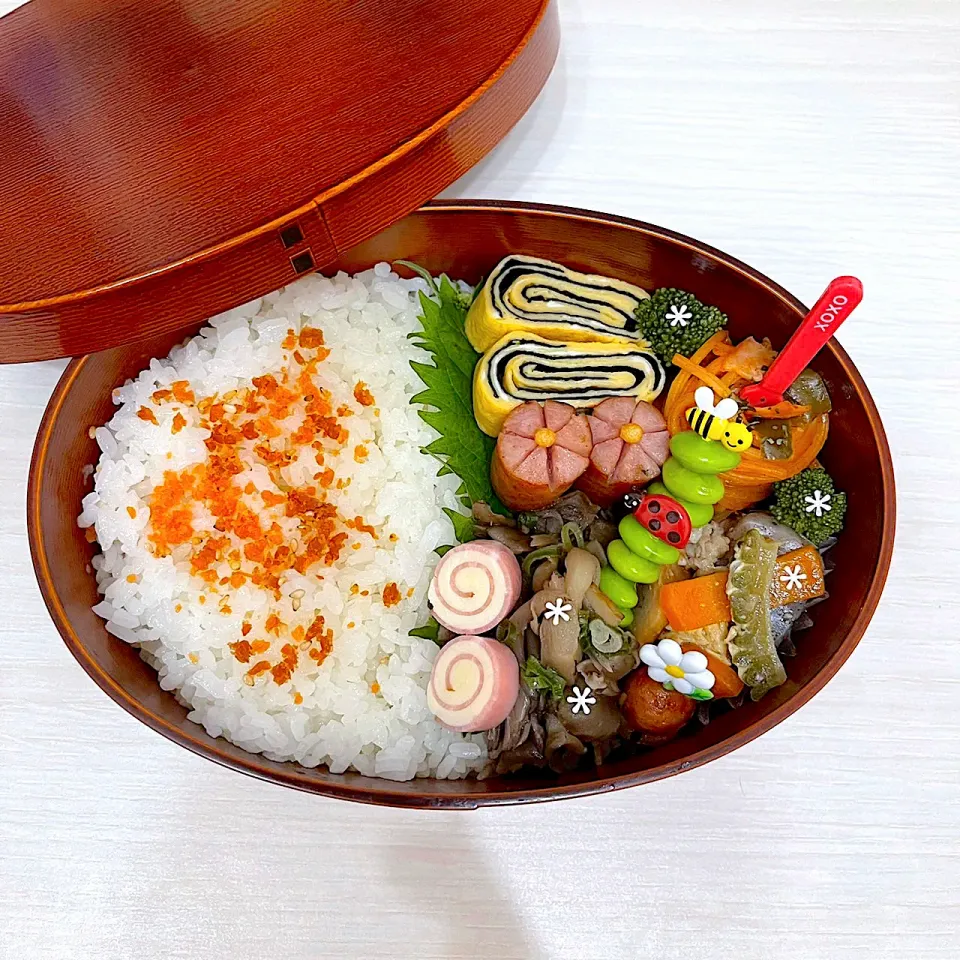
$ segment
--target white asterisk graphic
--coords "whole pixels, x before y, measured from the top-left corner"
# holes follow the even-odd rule
[[[554,602],[546,602],[545,619],[551,620],[555,626],[562,620],[565,622],[570,620],[570,615],[569,613],[572,609],[572,605],[565,602],[561,596]]]
[[[682,327],[687,326],[690,319],[694,316],[684,305],[672,305],[665,315],[665,319],[669,321],[672,328],[678,325]]]
[[[832,498],[830,494],[824,494],[819,490],[815,490],[812,496],[806,496],[804,501],[808,504],[805,509],[807,513],[815,513],[817,518],[821,518],[826,512],[830,512],[832,508],[830,502]]]
[[[572,688],[573,696],[566,697],[566,701],[572,705],[572,713],[575,714],[582,711],[585,715],[591,714],[590,705],[596,703],[596,698],[592,696],[592,689],[586,686],[582,691],[577,685]]]
[[[785,566],[784,571],[785,575],[779,578],[780,582],[785,585],[785,589],[789,591],[794,588],[799,590],[802,586],[802,582],[808,579],[801,565],[797,564],[795,567]]]

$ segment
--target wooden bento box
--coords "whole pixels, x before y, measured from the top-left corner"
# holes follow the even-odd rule
[[[837,572],[781,688],[663,746],[571,774],[527,773],[481,780],[417,780],[401,783],[271,761],[204,733],[131,646],[109,635],[91,608],[98,600],[89,565],[93,551],[75,522],[99,448],[87,430],[112,416],[111,390],[200,327],[208,316],[266,293],[311,270],[356,272],[382,261],[406,260],[475,283],[509,253],[530,253],[585,271],[621,277],[645,288],[688,288],[730,315],[732,336],[764,335],[781,348],[806,311],[792,295],[751,268],[703,244],[658,227],[588,211],[516,203],[426,202],[490,150],[533,101],[554,63],[559,37],[555,4],[541,0],[507,3],[409,0],[392,4],[389,19],[376,2],[237,2],[230,8],[198,2],[189,19],[177,3],[134,3],[121,12],[90,0],[62,9],[48,0],[35,1],[0,22],[0,103],[14,119],[0,151],[6,178],[0,206],[0,265],[9,281],[0,313],[0,360],[9,362],[73,355],[41,423],[30,474],[27,527],[40,588],[57,629],[80,664],[109,696],[148,726],[192,751],[242,772],[322,795],[397,806],[462,808],[591,794],[665,777],[717,758],[762,734],[803,705],[833,676],[862,637],[879,600],[892,553],[895,509],[892,463],[877,409],[849,356],[832,340],[814,363],[834,398],[830,438],[821,460],[851,499],[846,531],[834,551]],[[23,58],[41,49],[45,76],[72,79],[45,87],[45,100],[24,91]],[[433,58],[412,57],[403,37],[416,25]],[[258,70],[237,56],[256,48]]]

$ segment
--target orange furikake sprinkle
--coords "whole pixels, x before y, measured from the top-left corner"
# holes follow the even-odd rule
[[[346,526],[360,532],[369,534],[374,539],[378,539],[376,532],[374,527],[364,522],[362,517],[357,516],[352,520],[349,519],[344,522]]]
[[[363,463],[369,455],[369,452],[366,446],[360,444],[355,447],[354,454],[354,460],[359,463]]]
[[[160,403],[170,399],[173,395],[172,391],[168,389],[157,389],[152,395],[152,400],[157,403]]]
[[[91,543],[96,541],[97,537],[95,528],[92,526],[84,529],[84,537],[86,541]]]
[[[126,581],[130,583],[137,583],[137,574],[130,574],[126,576]]]
[[[375,695],[380,693],[381,688],[379,683],[373,682],[370,686],[370,691]]]
[[[375,402],[374,398],[363,381],[359,381],[355,386],[353,392],[354,397],[358,403],[365,407],[372,406]]]
[[[174,397],[178,402],[187,404],[194,403],[196,398],[193,392],[189,387],[189,381],[184,380],[176,381],[171,384],[171,391]]]
[[[246,676],[252,679],[270,670],[271,664],[266,660],[259,661],[247,671]]]
[[[157,419],[153,411],[146,407],[140,407],[137,412],[138,418],[144,421],[149,422],[155,425],[159,425]]]
[[[382,594],[382,601],[385,606],[389,607],[397,604],[402,600],[398,585],[394,582],[390,582],[385,587]]]
[[[296,347],[298,341],[295,331],[290,327],[281,345],[284,350],[290,350]]]
[[[303,704],[303,696],[299,692],[295,692],[293,696],[293,702],[297,705]]]
[[[205,440],[206,460],[179,471],[167,470],[147,501],[150,517],[147,535],[153,554],[187,560],[192,574],[205,583],[199,602],[213,601],[222,615],[231,615],[239,600],[231,592],[248,585],[273,594],[276,603],[284,600],[281,588],[288,571],[323,579],[319,566],[332,566],[349,546],[361,550],[360,533],[377,540],[377,530],[360,516],[342,517],[326,491],[347,485],[328,464],[343,450],[368,457],[367,446],[350,447],[341,418],[354,415],[353,405],[341,404],[314,379],[328,354],[321,330],[307,327],[298,335],[289,330],[283,347],[297,355],[286,370],[253,378],[251,387],[197,398],[185,379],[156,392],[155,402],[175,400],[198,411],[200,427],[209,433]],[[248,612],[240,625],[240,637],[228,647],[237,661],[251,665],[243,680],[250,686],[258,675],[269,674],[278,685],[288,683],[305,653],[319,665],[332,650],[333,634],[318,612],[310,624],[286,625],[278,611],[266,610],[257,630],[264,639],[252,640],[253,616]],[[196,422],[187,408],[175,410],[170,432],[175,433]],[[295,487],[286,468],[306,462],[311,479]],[[365,383],[357,383],[352,394],[361,407],[374,403]],[[272,482],[250,479],[250,469],[268,473]],[[152,410],[144,407],[144,419],[157,420]],[[302,590],[292,601],[295,612],[303,596]],[[283,644],[281,657],[271,652]]]
[[[252,652],[251,644],[247,640],[242,640],[237,642],[228,644],[229,649],[233,655],[239,662],[244,663],[249,662]]]
[[[137,512],[135,508],[131,506],[127,506],[126,511],[131,519],[135,519],[137,515]]]
[[[320,347],[324,346],[324,337],[322,332],[319,328],[305,327],[301,331],[299,339],[300,346],[309,349]]]

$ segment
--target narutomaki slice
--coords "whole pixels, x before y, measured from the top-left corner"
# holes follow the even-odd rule
[[[600,402],[588,419],[593,445],[589,465],[575,485],[600,506],[608,506],[629,491],[654,479],[660,474],[662,465],[669,455],[669,436],[664,419],[656,408],[644,401],[637,402],[628,397],[613,397]]]
[[[473,541],[453,548],[446,553],[435,568],[428,592],[428,597],[435,619],[448,629],[459,634],[481,634],[493,628],[509,615],[516,605],[521,591],[522,577],[520,566],[516,557],[507,547],[497,541]]]
[[[566,492],[587,468],[593,443],[586,417],[577,413],[572,406],[555,401],[538,402],[530,401],[515,408],[504,421],[491,464],[491,478],[494,489],[502,501],[512,510],[535,510],[548,506]]]
[[[519,691],[519,665],[511,648],[488,637],[459,636],[445,643],[435,660],[427,692],[427,706],[444,726],[456,732],[478,732],[496,727],[505,720],[513,707]]]

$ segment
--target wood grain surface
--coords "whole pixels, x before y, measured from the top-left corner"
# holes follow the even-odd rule
[[[564,47],[545,94],[501,147],[452,190],[452,195],[518,198],[611,210],[688,232],[758,267],[809,303],[832,275],[851,272],[863,278],[868,297],[839,337],[864,374],[886,420],[900,492],[898,542],[887,592],[864,640],[837,678],[797,715],[734,755],[671,780],[614,795],[539,807],[444,814],[380,810],[298,795],[218,769],[157,736],[109,702],[76,665],[47,619],[30,567],[22,513],[32,436],[62,363],[0,368],[0,578],[0,957],[4,960],[233,960],[350,958],[562,960],[688,957],[704,960],[954,960],[960,915],[960,732],[958,439],[957,210],[960,205],[960,6],[948,0],[786,0],[775,5],[743,0],[560,0]]]
[[[555,62],[559,37],[556,7],[548,0],[395,0],[386,6],[378,0],[34,0],[0,22],[0,315],[0,363],[65,357],[140,339],[146,332],[177,328],[275,289],[394,222],[449,185],[493,148],[533,102]]]

